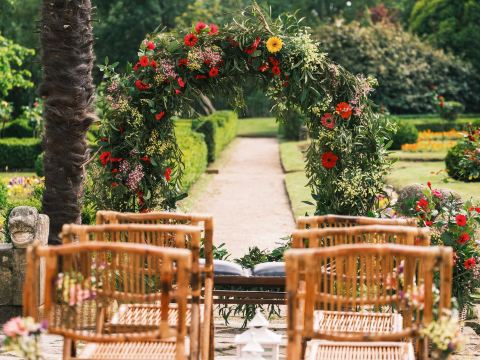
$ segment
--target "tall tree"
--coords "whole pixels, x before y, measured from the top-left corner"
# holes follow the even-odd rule
[[[45,100],[44,106],[45,128],[44,144],[45,152],[44,164],[45,182],[46,187],[43,200],[43,210],[50,218],[50,229],[49,244],[60,244],[59,234],[64,223],[79,223],[81,218],[81,201],[83,190],[82,185],[84,174],[83,166],[87,158],[86,133],[95,116],[93,108],[94,88],[92,77],[92,69],[94,61],[90,0],[43,0],[41,27],[43,82],[40,88],[40,94]]]

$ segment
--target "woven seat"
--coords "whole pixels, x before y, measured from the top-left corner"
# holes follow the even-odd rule
[[[307,349],[305,359],[312,360],[411,360],[415,359],[412,343],[392,342],[340,342],[318,341],[312,341],[307,344]]]
[[[93,343],[87,344],[78,359],[87,360],[153,360],[166,360],[175,359],[176,346],[174,342],[137,342],[133,343]]]
[[[327,311],[315,311],[314,330],[319,332],[330,333],[353,333],[357,334],[374,333],[379,334],[383,333],[387,334],[393,332],[402,330],[403,325],[402,315],[394,313],[353,312]]]

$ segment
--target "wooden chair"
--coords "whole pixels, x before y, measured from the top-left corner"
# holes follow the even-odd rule
[[[38,322],[42,319],[47,320],[49,333],[64,336],[63,359],[108,359],[112,360],[139,359],[187,359],[186,328],[187,302],[191,269],[191,252],[184,249],[175,249],[136,244],[122,244],[102,242],[86,242],[52,247],[31,246],[27,251],[27,269],[24,293],[24,316],[33,316]],[[156,327],[148,329],[132,331],[127,328],[120,331],[111,327],[103,318],[115,313],[119,306],[132,303],[150,304],[160,308],[160,317]],[[44,281],[45,302],[42,317],[36,306],[36,287],[32,285],[38,265],[43,258],[46,263],[46,275]],[[177,308],[177,315],[174,328],[169,319],[169,307],[174,300]],[[77,358],[75,343],[79,341],[87,343],[84,349]]]
[[[411,218],[384,219],[359,216],[334,215],[330,214],[329,215],[315,216],[308,216],[299,217],[296,222],[297,225],[297,229],[332,228],[343,228],[347,227],[371,225],[400,226],[408,226],[417,227],[417,219]]]
[[[204,304],[201,331],[201,350],[203,359],[213,359],[214,349],[214,332],[213,309],[214,265],[213,267],[213,216],[205,214],[191,214],[174,212],[156,211],[145,213],[124,213],[112,211],[98,211],[96,215],[96,221],[97,225],[110,224],[124,224],[189,225],[197,226],[201,227],[203,235],[203,253],[205,262],[199,266],[203,281],[203,299]]]
[[[189,298],[190,302],[187,311],[187,325],[189,332],[191,359],[198,359],[201,338],[200,330],[201,320],[200,298],[201,294],[201,278],[199,258],[200,254],[200,238],[202,229],[200,227],[185,225],[155,225],[133,224],[116,224],[87,226],[70,224],[63,226],[60,236],[64,244],[79,242],[82,243],[91,241],[156,245],[154,246],[180,248],[191,250],[192,256],[192,265]],[[140,331],[157,326],[161,315],[161,308],[155,305],[146,306],[142,303],[133,303],[120,306],[112,316],[105,317],[104,321],[108,323],[110,327],[116,331],[127,329]],[[173,303],[170,309],[171,326],[175,324],[177,313],[177,307]],[[210,316],[203,322],[212,321]],[[208,345],[205,353],[208,353]],[[206,342],[208,343],[208,336]]]
[[[413,352],[412,340],[415,340],[415,351],[420,358],[428,357],[427,344],[420,338],[415,339],[421,329],[433,320],[434,312],[434,296],[433,291],[435,270],[439,270],[440,286],[439,313],[450,308],[453,258],[451,248],[439,247],[426,247],[386,244],[354,244],[311,249],[291,249],[286,252],[288,320],[288,360],[294,360],[302,358],[315,359],[363,359],[411,359]],[[347,314],[342,321],[329,326],[322,320],[332,312],[343,312]],[[365,327],[363,321],[370,322],[371,316],[362,317],[363,314],[375,314],[387,322],[382,328],[376,324],[371,328]],[[402,319],[401,326],[391,327],[388,321],[388,314],[393,314]],[[336,272],[321,271],[333,261],[336,265]]]

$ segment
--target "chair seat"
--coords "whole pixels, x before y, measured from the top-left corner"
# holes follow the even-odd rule
[[[91,343],[87,344],[78,359],[87,360],[153,360],[160,360],[175,359],[176,347],[175,342],[159,342],[146,342],[106,343]]]
[[[308,343],[305,356],[305,360],[394,360],[414,360],[415,358],[412,344],[408,342],[340,342],[313,340]]]
[[[323,311],[315,311],[314,316],[314,329],[316,332],[327,333],[347,333],[351,334],[364,333],[390,333],[402,330],[403,326],[402,316],[400,314],[390,313],[357,312]]]

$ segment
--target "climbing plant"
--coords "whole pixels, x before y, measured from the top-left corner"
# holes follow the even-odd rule
[[[376,196],[382,189],[382,177],[390,165],[386,158],[386,141],[392,125],[385,118],[374,111],[374,107],[368,97],[375,84],[374,79],[353,75],[329,60],[316,42],[312,40],[308,31],[293,15],[285,15],[273,20],[254,3],[228,25],[221,28],[199,21],[190,28],[183,31],[153,33],[142,42],[138,54],[138,62],[128,68],[125,74],[117,74],[109,64],[101,67],[108,81],[106,99],[109,105],[102,127],[98,164],[107,206],[116,210],[145,211],[156,207],[171,208],[182,195],[179,190],[183,167],[174,132],[174,120],[176,116],[194,111],[195,99],[202,94],[212,97],[220,95],[229,97],[233,105],[241,104],[242,87],[248,84],[257,84],[272,100],[274,105],[272,110],[279,119],[284,119],[288,109],[295,107],[304,114],[312,140],[306,155],[306,168],[313,197],[317,203],[317,213],[366,214],[372,206]]]

